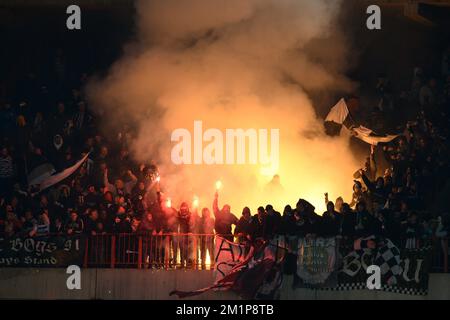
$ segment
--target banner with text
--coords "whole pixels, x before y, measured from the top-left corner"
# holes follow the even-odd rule
[[[221,237],[217,236],[215,240],[215,255],[214,259],[215,267],[215,282],[221,279],[231,271],[231,269],[237,265],[244,260],[248,252],[249,248],[242,245],[231,242]]]
[[[81,265],[83,260],[84,246],[84,242],[81,236],[73,236],[69,237],[65,236],[28,237],[16,237],[6,238],[0,235],[0,267],[66,267],[69,265]]]
[[[398,249],[389,239],[385,239],[374,248],[364,248],[360,250],[341,248],[340,251],[343,257],[342,263],[338,275],[338,285],[328,289],[336,290],[366,289],[368,276],[366,271],[368,266],[373,265],[379,266],[381,271],[381,290],[386,291],[406,294],[419,295],[426,295],[428,292],[428,283],[431,260],[431,251],[429,247],[425,247],[418,249]]]

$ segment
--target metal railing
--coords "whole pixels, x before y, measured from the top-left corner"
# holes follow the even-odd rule
[[[36,250],[38,258],[50,248],[55,249],[58,245],[63,252],[73,252],[81,256],[80,261],[83,267],[104,268],[174,269],[179,268],[197,270],[208,270],[214,268],[215,254],[215,236],[221,236],[230,240],[237,239],[231,235],[176,233],[157,234],[137,233],[129,233],[125,234],[108,234],[88,235],[78,234],[70,236],[63,234],[53,234],[31,237],[23,235],[11,236],[0,234],[0,258],[4,259],[9,254],[18,253],[21,248],[28,254]],[[400,240],[398,248],[418,249],[425,247],[431,247],[431,272],[440,273],[449,273],[448,263],[449,259],[449,243],[448,238],[433,237],[433,238],[422,239],[409,238]],[[353,246],[353,239],[343,237],[339,242],[339,247],[350,250]],[[285,244],[291,243],[286,238]],[[8,243],[9,249],[4,246]],[[76,238],[76,242],[70,240]]]
[[[183,268],[198,270],[208,270],[214,267],[215,234],[192,234],[170,233],[168,234],[107,234],[91,236],[87,238],[84,262],[85,267],[132,268],[145,268],[164,269]],[[409,238],[401,240],[401,248],[417,249],[427,246],[432,247],[432,272],[445,273],[449,272],[448,265],[449,255],[448,238],[419,239]]]
[[[161,269],[178,268],[201,269],[211,269],[214,265],[215,234],[189,234],[171,233],[169,234],[105,234],[89,236],[87,239],[83,266],[89,267],[130,268],[150,268]]]

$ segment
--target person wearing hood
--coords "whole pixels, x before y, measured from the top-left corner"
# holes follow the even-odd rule
[[[182,202],[176,216],[177,222],[177,229],[180,234],[177,238],[176,247],[179,248],[181,261],[180,262],[182,268],[189,265],[190,261],[188,261],[189,257],[189,238],[187,234],[190,233],[190,225],[191,213],[187,202]]]
[[[237,223],[234,232],[235,237],[237,237],[238,243],[244,243],[248,242],[252,235],[252,217],[250,209],[247,207],[245,207],[242,212],[242,216],[241,217]]]
[[[350,207],[355,209],[358,202],[363,201],[366,203],[366,208],[371,208],[371,200],[369,195],[366,189],[364,189],[362,184],[359,180],[354,180],[353,190],[352,199],[350,203]],[[360,175],[362,171],[363,170],[358,170]],[[359,176],[361,179],[361,175]]]
[[[237,224],[238,220],[236,216],[231,212],[231,207],[226,203],[220,210],[218,204],[218,192],[216,192],[213,203],[213,210],[215,217],[215,227],[216,233],[220,235],[224,238],[232,242],[233,241],[232,226]]]
[[[357,218],[357,214],[353,211],[348,203],[344,203],[342,207],[341,214],[340,234],[341,234],[344,240],[344,241],[351,240],[354,238],[356,232]]]
[[[336,236],[341,232],[339,232],[341,220],[341,217],[339,213],[335,210],[334,203],[330,200],[327,204],[327,209],[328,210],[323,213],[322,218],[321,235],[325,237],[332,237]]]
[[[368,188],[372,206],[372,210],[376,212],[383,208],[388,198],[388,192],[385,186],[385,182],[383,177],[378,177],[374,183],[361,171],[361,177],[367,187]]]
[[[320,233],[321,223],[321,217],[315,213],[315,208],[312,204],[307,201],[303,199],[299,199],[296,205],[296,208],[294,212],[294,216],[296,220],[297,234],[301,237],[318,235]]]
[[[267,205],[265,209],[266,213],[266,222],[264,226],[264,232],[263,230],[264,237],[266,240],[271,239],[277,234],[281,224],[281,214],[278,212],[274,210],[273,206],[269,204],[270,205]]]
[[[50,146],[49,155],[51,162],[55,164],[57,171],[59,171],[63,169],[64,158],[65,154],[65,149],[68,148],[64,146],[64,142],[63,138],[60,134],[57,134],[53,137],[52,141],[52,145]]]
[[[290,205],[286,205],[283,211],[283,214],[281,218],[280,228],[279,229],[279,234],[282,234],[286,236],[286,237],[295,236],[295,222],[294,211]]]
[[[253,240],[260,239],[264,238],[264,234],[266,227],[265,228],[266,223],[267,213],[264,208],[264,207],[261,206],[257,208],[257,214],[253,217],[251,225],[252,235]]]
[[[356,210],[357,218],[355,230],[355,235],[359,237],[366,237],[374,235],[382,235],[382,222],[376,217],[367,210],[366,204],[364,201],[360,201],[356,206]]]

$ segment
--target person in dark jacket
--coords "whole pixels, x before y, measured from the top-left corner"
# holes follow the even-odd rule
[[[216,233],[222,236],[229,241],[233,241],[232,226],[237,224],[238,220],[236,216],[232,213],[231,214],[231,209],[229,205],[225,204],[221,210],[219,209],[218,204],[218,194],[216,191],[213,203],[213,210],[215,217],[215,227]]]
[[[344,242],[352,241],[355,236],[356,231],[357,219],[357,214],[353,211],[348,203],[344,203],[342,206],[341,214],[341,218],[340,233],[342,235]]]
[[[137,233],[141,235],[144,240],[143,252],[143,256],[144,260],[149,262],[148,267],[152,268],[156,262],[159,263],[155,265],[161,264],[161,261],[156,261],[155,258],[160,257],[158,244],[157,243],[156,230],[153,215],[150,211],[146,211],[143,215],[140,223],[137,229]]]
[[[137,232],[144,235],[151,235],[155,233],[156,233],[155,221],[154,220],[153,215],[150,211],[146,211],[144,215],[143,214],[142,219],[137,229]]]
[[[286,236],[294,236],[296,232],[295,227],[295,223],[296,221],[294,215],[294,211],[293,211],[291,206],[290,205],[286,205],[283,211],[283,214],[281,220],[280,228],[279,230],[279,234],[282,234]]]
[[[95,186],[92,184],[91,183],[88,187],[88,191],[84,198],[84,201],[87,207],[90,208],[97,208],[100,202],[100,198],[98,194],[95,189]]]
[[[381,211],[381,215],[383,216],[383,220],[385,229],[385,236],[391,240],[395,244],[400,247],[401,243],[401,240],[403,228],[404,224],[405,226],[407,216],[399,210],[385,209]]]
[[[56,216],[58,217],[55,217],[50,225],[50,233],[53,235],[59,235],[63,234],[64,230],[64,226],[63,221],[61,218],[62,217]]]
[[[255,240],[259,238],[260,239],[264,237],[264,233],[265,229],[266,221],[267,214],[264,208],[265,207],[260,206],[257,210],[257,214],[253,217],[252,216],[251,229],[252,239]]]
[[[252,234],[252,217],[250,209],[247,207],[245,207],[242,212],[242,215],[238,222],[237,221],[236,227],[234,231],[234,234],[237,239],[239,243],[246,243],[251,238]]]
[[[96,235],[98,230],[97,229],[97,223],[99,222],[99,218],[98,211],[95,209],[91,210],[90,210],[89,214],[87,220],[86,218],[85,230],[84,230],[87,235]]]
[[[124,233],[122,234],[130,233],[132,232],[131,223],[131,217],[127,214],[126,210],[123,206],[119,206],[116,212],[113,225],[113,232],[116,233]]]
[[[177,213],[177,223],[179,235],[177,241],[177,247],[179,247],[181,260],[180,262],[182,268],[189,265],[190,261],[189,260],[189,238],[187,234],[191,231],[190,226],[191,213],[187,202],[182,202],[179,210]]]
[[[202,269],[206,269],[206,262],[207,252],[209,252],[210,262],[212,268],[214,265],[215,250],[214,245],[214,226],[215,222],[211,215],[209,208],[202,208],[202,215],[200,219],[200,232],[202,235],[200,240],[200,244],[201,258]]]
[[[321,226],[321,217],[315,213],[315,208],[312,204],[307,201],[303,199],[299,199],[297,203],[294,215],[296,219],[297,234],[301,237],[310,236],[315,236],[319,234]]]
[[[416,212],[411,212],[408,217],[406,222],[403,226],[402,237],[405,241],[404,246],[409,249],[414,249],[418,248],[419,241],[420,241],[424,233],[424,229],[422,225],[419,221],[418,216]]]
[[[372,214],[366,209],[366,205],[364,201],[360,201],[356,206],[357,219],[356,230],[356,236],[363,237],[367,237],[373,235],[377,236],[382,234],[382,222],[376,217]]]
[[[147,189],[144,181],[140,180],[133,188],[131,194],[131,202],[133,206],[137,211],[140,215],[144,214],[146,209],[145,201],[145,197],[147,192]]]
[[[378,177],[375,183],[369,180],[369,178],[362,172],[361,177],[366,185],[369,192],[369,196],[371,201],[372,207],[372,211],[376,212],[382,208],[383,208],[388,198],[388,194],[383,177]]]
[[[84,229],[84,225],[83,220],[79,217],[77,212],[75,211],[71,211],[69,221],[67,222],[65,226],[65,230],[68,235],[80,234],[82,233]]]
[[[267,205],[265,210],[266,212],[266,222],[264,228],[264,237],[266,240],[271,239],[273,238],[275,234],[277,234],[281,224],[281,214],[278,212],[274,210],[273,206],[269,204],[270,205]]]
[[[331,200],[327,204],[327,211],[324,212],[322,216],[322,221],[321,226],[320,235],[324,237],[333,237],[338,235],[340,230],[340,222],[341,218],[339,212],[335,211],[334,204]]]

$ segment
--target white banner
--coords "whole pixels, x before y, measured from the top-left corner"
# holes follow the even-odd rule
[[[52,185],[56,184],[61,181],[62,181],[74,173],[83,163],[87,158],[89,154],[86,154],[83,158],[74,165],[56,174],[49,177],[37,184],[39,187],[40,191],[41,191],[52,186]]]

